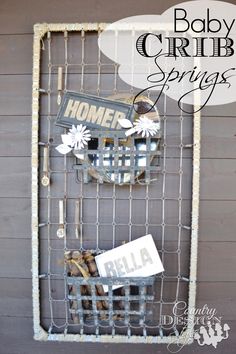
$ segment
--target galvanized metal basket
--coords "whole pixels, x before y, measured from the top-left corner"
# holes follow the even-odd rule
[[[67,277],[67,283],[70,288],[68,298],[71,302],[69,310],[75,325],[74,328],[78,333],[83,334],[86,327],[90,327],[90,330],[95,334],[99,335],[101,327],[108,326],[113,330],[114,335],[116,331],[116,328],[123,327],[124,334],[130,335],[130,326],[137,325],[144,330],[144,325],[152,313],[151,308],[147,306],[154,300],[153,291],[154,277],[148,277],[144,278],[136,277],[116,277],[112,278],[92,277],[86,279],[82,277]],[[102,296],[97,294],[96,287],[98,286],[108,286],[108,292]],[[84,295],[82,290],[83,286],[89,287],[90,291],[90,295]],[[107,306],[102,309],[97,306],[102,302],[106,302]],[[122,286],[122,289],[113,290],[114,285]],[[83,303],[85,300],[88,304],[87,308],[84,308]]]
[[[110,132],[96,131],[91,131],[92,141],[88,143],[88,148],[74,153],[77,158],[77,162],[73,167],[77,172],[77,179],[86,183],[90,181],[92,177],[96,179],[101,183],[106,182],[120,184],[148,183],[157,178],[160,170],[160,144],[161,134],[159,133],[153,137],[141,138],[138,135],[127,138],[123,131]]]

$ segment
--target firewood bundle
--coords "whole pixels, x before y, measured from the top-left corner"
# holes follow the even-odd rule
[[[64,253],[64,258],[67,265],[68,276],[77,277],[84,277],[86,280],[90,277],[99,277],[98,270],[95,262],[94,255],[90,251],[86,251],[82,253],[79,251],[68,251]],[[107,301],[103,300],[99,301],[100,300],[96,301],[96,306],[99,313],[100,320],[106,320],[107,316],[104,311],[108,310],[108,305]],[[72,318],[74,323],[79,323],[79,317],[76,311],[78,308],[78,304],[77,300],[72,300],[70,304],[71,311],[73,310],[72,314]],[[82,296],[91,296],[92,294],[91,287],[88,285],[80,285],[80,291]],[[92,315],[92,302],[89,300],[83,300],[82,305],[84,310],[90,310]],[[102,285],[96,283],[96,296],[106,296]],[[77,292],[77,287],[73,284],[69,289],[69,294],[75,296],[76,296]],[[89,320],[89,314],[85,317]]]

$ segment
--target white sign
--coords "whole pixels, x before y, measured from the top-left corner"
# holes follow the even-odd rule
[[[104,253],[95,257],[95,259],[100,277],[145,277],[153,275],[164,271],[164,269],[157,250],[155,244],[153,240],[152,235],[149,234],[140,238],[118,247]],[[118,285],[113,287],[113,290],[122,286]],[[107,291],[107,287],[104,287],[104,290]]]

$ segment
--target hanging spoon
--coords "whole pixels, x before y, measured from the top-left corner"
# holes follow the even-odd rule
[[[65,235],[64,218],[64,202],[63,200],[59,200],[59,227],[57,231],[57,237],[59,238],[63,238]]]
[[[41,184],[45,187],[47,187],[49,185],[50,181],[48,172],[49,152],[49,147],[47,146],[45,146],[43,152],[43,175],[41,180]]]

